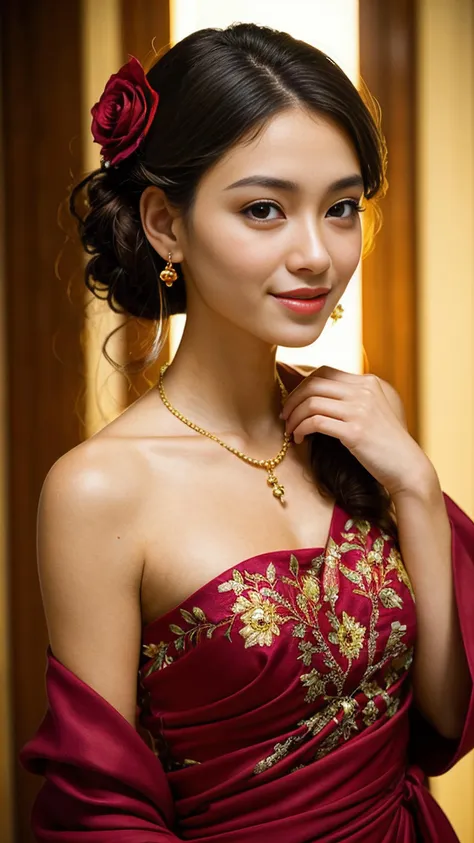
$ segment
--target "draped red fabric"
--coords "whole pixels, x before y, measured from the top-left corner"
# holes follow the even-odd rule
[[[409,675],[417,626],[411,585],[393,541],[367,522],[353,520],[336,506],[326,547],[264,553],[236,565],[205,585],[167,615],[144,627],[138,691],[138,732],[109,703],[60,663],[48,648],[46,680],[49,708],[35,736],[23,747],[20,758],[27,771],[46,776],[31,815],[36,840],[51,843],[157,843],[162,840],[196,840],[207,843],[455,843],[457,839],[451,825],[425,786],[425,774],[441,774],[474,746],[474,694],[459,742],[443,740],[414,708]],[[452,563],[461,627],[470,670],[474,676],[474,616],[470,607],[474,590],[474,522],[445,494],[452,533]]]

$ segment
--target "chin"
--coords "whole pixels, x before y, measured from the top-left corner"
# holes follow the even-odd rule
[[[285,334],[281,333],[278,337],[275,338],[274,343],[279,346],[289,348],[303,348],[312,345],[320,336],[324,328],[326,323],[325,323],[320,326],[302,326],[298,329],[292,331]]]

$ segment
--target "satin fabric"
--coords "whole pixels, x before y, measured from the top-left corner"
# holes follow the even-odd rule
[[[410,679],[410,654],[416,638],[416,618],[409,583],[389,541],[383,541],[379,529],[361,524],[365,550],[358,548],[353,522],[337,507],[326,548],[262,554],[233,567],[198,590],[172,612],[143,628],[143,652],[138,680],[137,732],[111,705],[57,660],[49,647],[46,680],[49,708],[36,734],[21,751],[21,761],[28,771],[46,776],[31,815],[36,840],[61,843],[156,843],[168,840],[198,840],[202,843],[407,843],[457,843],[453,829],[425,786],[425,776],[442,774],[474,746],[474,695],[471,700],[462,737],[458,742],[442,739],[413,707]],[[448,495],[444,495],[452,532],[453,573],[463,640],[472,677],[474,666],[474,617],[471,607],[474,584],[474,524]],[[376,613],[362,586],[371,577],[383,594]],[[308,618],[308,623],[297,622],[296,609]],[[337,691],[326,679],[345,682]]]

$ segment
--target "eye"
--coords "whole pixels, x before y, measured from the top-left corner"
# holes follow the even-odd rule
[[[269,210],[273,209],[282,213],[280,208],[276,203],[268,201],[257,201],[240,212],[249,219],[260,222],[275,221],[278,217],[268,215]]]
[[[338,202],[329,209],[328,214],[338,219],[348,219],[355,216],[359,213],[363,213],[365,209],[355,200],[350,199]],[[343,212],[348,209],[348,214]]]

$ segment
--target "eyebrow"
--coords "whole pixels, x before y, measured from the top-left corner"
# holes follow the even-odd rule
[[[293,181],[270,176],[260,175],[253,175],[241,179],[227,186],[225,190],[248,186],[258,186],[267,188],[284,190],[290,192],[297,192],[299,188],[298,184]],[[353,187],[363,189],[364,185],[362,177],[358,174],[354,174],[349,176],[341,178],[329,185],[328,189],[328,193],[330,193]]]

